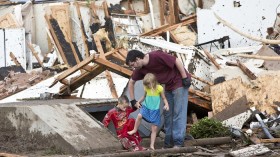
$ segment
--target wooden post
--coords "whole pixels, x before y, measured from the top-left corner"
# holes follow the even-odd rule
[[[21,64],[20,63],[12,52],[10,52],[10,56],[13,61],[16,65],[17,66],[21,66]]]
[[[160,16],[160,20],[161,26],[165,24],[165,17],[164,13],[165,9],[165,0],[158,0],[159,6]]]
[[[238,60],[237,61],[237,66],[248,76],[251,80],[255,80],[257,78],[254,73],[249,70],[245,65]]]
[[[74,4],[76,7],[77,12],[79,21],[80,23],[80,29],[82,34],[82,38],[84,46],[86,57],[89,57],[89,53],[87,41],[85,36],[86,36],[84,28],[84,24],[82,20],[80,9],[80,7],[78,3],[76,2],[74,2]]]
[[[221,69],[220,65],[216,62],[216,61],[208,51],[203,49],[203,50],[206,55],[210,60],[217,68],[217,69]]]
[[[113,80],[111,75],[109,71],[107,70],[104,72],[106,73],[106,77],[108,82],[112,97],[114,98],[118,98],[118,96]],[[98,37],[94,35],[93,37],[94,37],[95,42],[97,49],[100,54],[100,58],[104,59],[105,61],[106,59],[105,54],[102,47],[101,43]]]
[[[44,67],[42,62],[39,57],[37,53],[32,45],[33,44],[27,43],[28,46],[34,56],[42,68],[43,67]]]

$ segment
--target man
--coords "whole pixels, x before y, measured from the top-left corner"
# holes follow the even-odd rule
[[[145,54],[138,50],[129,50],[126,60],[126,64],[134,68],[134,70],[128,85],[131,100],[131,104],[133,107],[136,103],[134,92],[134,86],[136,81],[142,80],[147,73],[153,73],[156,77],[159,83],[165,84],[165,93],[167,100],[169,104],[169,111],[165,111],[164,114],[165,121],[164,124],[165,134],[164,147],[168,148],[175,147],[179,147],[184,146],[184,141],[186,130],[187,118],[188,96],[188,89],[191,84],[191,77],[189,73],[185,70],[183,64],[175,57],[164,52],[159,50],[155,51]]]

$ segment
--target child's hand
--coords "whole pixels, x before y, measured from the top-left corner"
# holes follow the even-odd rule
[[[138,102],[137,102],[135,106],[139,109],[140,108],[143,106]]]
[[[163,109],[167,111],[169,111],[169,106],[168,105],[164,105]]]

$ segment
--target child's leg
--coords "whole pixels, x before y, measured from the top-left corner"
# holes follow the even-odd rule
[[[157,126],[156,125],[152,125],[151,128],[151,132],[152,130],[151,135],[151,139],[150,148],[154,150],[155,149],[154,146],[155,141],[157,132]]]
[[[130,135],[131,135],[137,132],[138,129],[141,123],[142,117],[143,116],[139,113],[136,119],[135,126],[134,124],[134,129],[130,131],[126,132]]]

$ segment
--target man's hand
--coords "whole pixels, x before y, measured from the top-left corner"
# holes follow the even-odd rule
[[[137,102],[134,98],[133,100],[130,101],[132,107],[134,107]]]
[[[189,77],[185,78],[183,78],[182,81],[183,86],[187,88],[189,88],[191,85],[191,78]]]

